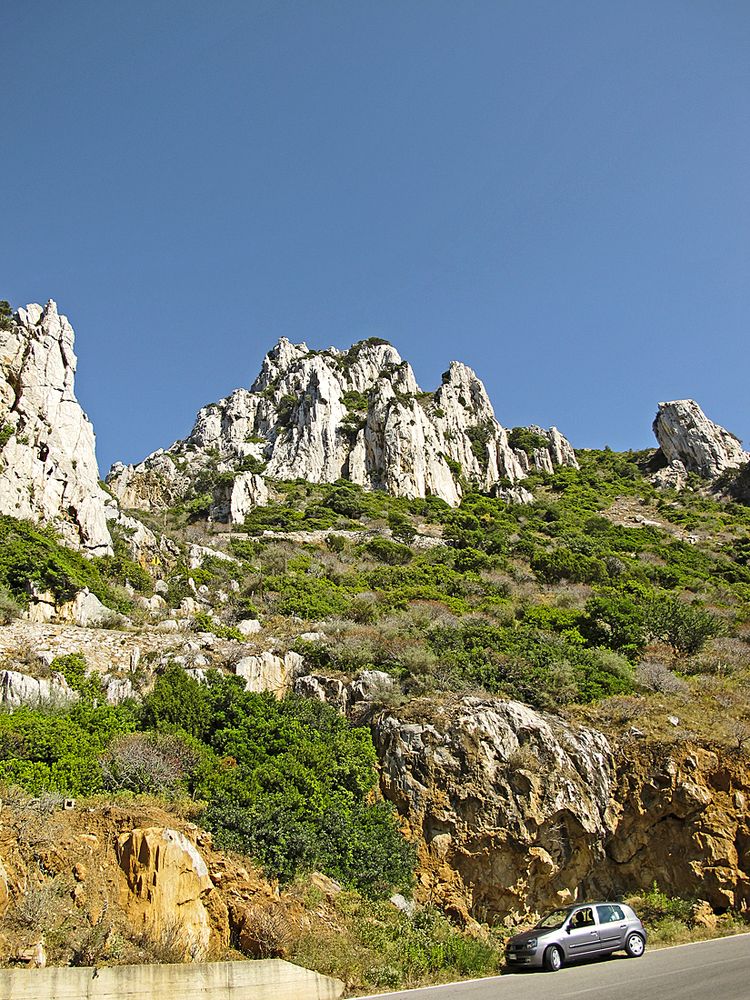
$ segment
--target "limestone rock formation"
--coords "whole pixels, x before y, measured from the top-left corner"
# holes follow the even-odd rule
[[[248,655],[241,658],[232,668],[235,674],[245,679],[245,690],[255,692],[271,691],[279,697],[288,692],[296,675],[302,670],[303,658],[297,653],[291,651],[282,656],[266,651],[256,655]]]
[[[202,960],[211,949],[226,947],[229,935],[228,912],[210,877],[206,863],[195,845],[182,832],[167,828],[152,827],[132,830],[121,835],[117,842],[117,856],[127,884],[122,902],[134,925],[142,924],[154,936],[161,936],[184,944],[186,960]]]
[[[372,725],[381,765],[381,789],[402,815],[419,849],[417,898],[438,901],[457,920],[526,917],[576,898],[606,897],[645,889],[656,881],[676,897],[705,899],[717,911],[750,908],[750,777],[744,755],[682,744],[668,746],[627,740],[613,746],[601,732],[567,723],[514,702],[467,697],[428,711],[425,721],[403,720],[393,713],[382,713]],[[334,702],[338,699],[331,681],[313,677],[297,681],[298,692]]]
[[[5,669],[0,671],[0,704],[12,709],[22,705],[35,706],[61,706],[76,700],[79,695],[70,688],[62,674],[53,672],[49,678],[39,678],[17,671]]]
[[[93,430],[73,391],[77,360],[73,350],[74,333],[66,317],[59,315],[55,303],[50,300],[44,308],[34,303],[18,311],[9,330],[0,330],[0,442],[0,512],[11,516],[53,523],[66,543],[99,555],[111,552],[111,541],[104,508],[109,499],[98,485],[99,476],[95,453]]]
[[[374,724],[374,738],[381,763],[381,789],[408,822],[420,849],[419,896],[441,899],[450,913],[464,922],[472,912],[494,917],[538,911],[572,900],[580,884],[604,856],[604,844],[614,825],[609,793],[614,777],[612,750],[605,736],[593,730],[573,726],[516,702],[466,697],[438,709],[429,723],[405,722],[388,713]]]
[[[730,432],[709,420],[695,401],[687,399],[660,403],[653,427],[661,452],[672,471],[671,476],[667,476],[667,485],[679,483],[680,463],[686,472],[694,472],[707,479],[714,479],[727,469],[736,468],[750,460],[750,453],[743,450],[740,440]]]
[[[525,478],[531,466],[550,471],[559,464],[577,465],[573,449],[556,429],[536,430],[548,443],[529,457],[509,446],[507,431],[499,424],[482,382],[469,367],[453,361],[436,393],[422,392],[411,368],[391,345],[374,339],[356,344],[346,352],[334,349],[318,352],[282,338],[266,356],[252,388],[239,388],[224,399],[200,409],[190,437],[152,455],[136,466],[113,465],[107,482],[125,508],[158,509],[197,496],[196,482],[213,484],[205,507],[210,519],[240,523],[254,506],[267,504],[270,494],[263,476],[272,481],[302,478],[318,484],[346,478],[368,489],[379,489],[404,497],[438,496],[453,505],[460,503],[463,479],[471,480],[484,490],[504,488]],[[509,502],[527,501],[531,494],[508,491]]]

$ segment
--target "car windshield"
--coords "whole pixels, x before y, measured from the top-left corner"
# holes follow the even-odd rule
[[[556,929],[561,927],[571,911],[567,908],[553,911],[544,917],[537,923],[536,927],[547,929]]]

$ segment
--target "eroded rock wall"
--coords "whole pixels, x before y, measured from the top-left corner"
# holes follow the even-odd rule
[[[404,818],[419,848],[418,897],[438,903],[459,920],[516,920],[578,898],[625,894],[650,887],[655,882],[670,895],[706,899],[715,910],[750,909],[750,760],[744,754],[677,744],[660,746],[630,739],[613,745],[598,731],[571,725],[517,703],[466,697],[430,713],[430,721],[405,721],[388,712],[374,722],[374,735],[382,768],[381,789]]]

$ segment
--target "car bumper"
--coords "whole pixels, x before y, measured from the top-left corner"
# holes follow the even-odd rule
[[[506,952],[505,957],[505,961],[508,968],[541,968],[543,964],[543,954],[538,950],[534,952],[523,951],[513,952]]]

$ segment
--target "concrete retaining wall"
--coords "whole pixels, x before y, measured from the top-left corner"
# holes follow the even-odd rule
[[[28,970],[0,970],[0,1000],[127,1000],[336,1000],[343,993],[343,983],[281,960],[259,960],[257,961],[176,965],[115,966],[98,968],[51,968]]]

